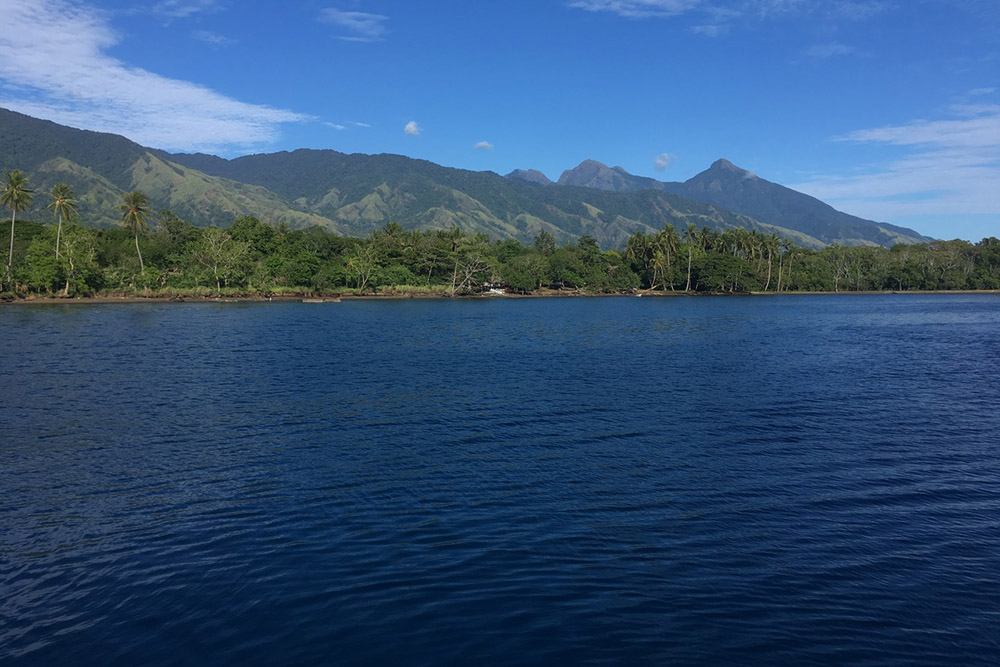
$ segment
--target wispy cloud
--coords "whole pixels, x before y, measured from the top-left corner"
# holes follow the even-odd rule
[[[203,13],[219,11],[221,6],[218,0],[164,0],[153,5],[153,12],[157,14],[171,18],[181,19],[186,18],[199,13]]]
[[[935,120],[916,120],[906,124],[859,130],[833,140],[841,142],[879,145],[903,154],[882,163],[869,165],[859,173],[844,175],[820,175],[794,187],[858,214],[885,220],[916,215],[962,215],[985,214],[1000,216],[1000,201],[996,194],[996,184],[1000,182],[1000,105],[952,106],[948,118]]]
[[[733,25],[741,21],[753,20],[757,21],[799,16],[821,16],[828,19],[841,20],[864,20],[882,13],[891,7],[889,0],[570,0],[566,6],[591,12],[605,12],[632,19],[671,18],[685,15],[690,17],[696,22],[688,29],[695,33],[714,38],[728,32]]]
[[[320,123],[325,126],[339,131],[343,131],[352,128],[371,128],[372,126],[366,123],[353,121],[344,121],[338,122],[328,121],[324,121]]]
[[[855,47],[836,42],[830,42],[828,43],[815,45],[803,52],[805,56],[818,59],[827,59],[832,57],[850,55],[858,52]]]
[[[695,25],[690,28],[690,31],[694,33],[713,38],[721,36],[729,32],[729,26],[720,24],[707,24],[703,25]]]
[[[76,127],[122,134],[144,145],[173,150],[222,152],[230,154],[269,144],[278,138],[281,124],[306,121],[311,118],[295,112],[238,101],[191,82],[167,78],[145,70],[129,66],[107,53],[120,39],[100,12],[85,4],[71,0],[36,0],[32,2],[0,0],[0,13],[4,18],[4,28],[0,33],[0,106]]]
[[[404,131],[407,135],[414,136],[418,136],[422,133],[422,129],[416,121],[409,121],[404,127]]]
[[[203,42],[212,46],[228,46],[234,44],[236,40],[233,40],[217,33],[206,30],[195,30],[190,34],[195,40]]]
[[[381,41],[388,32],[385,24],[389,20],[389,16],[355,11],[345,11],[333,8],[328,8],[321,11],[320,20],[343,29],[347,34],[338,35],[337,38],[346,41],[369,42]]]
[[[474,145],[474,149],[481,151],[491,151],[494,149],[494,145],[487,141],[480,141]]]
[[[662,153],[654,158],[654,167],[659,171],[665,171],[675,161],[675,157],[667,153]]]
[[[624,17],[633,18],[666,17],[679,15],[703,5],[703,0],[573,0],[567,4],[571,7],[593,12],[611,12]]]

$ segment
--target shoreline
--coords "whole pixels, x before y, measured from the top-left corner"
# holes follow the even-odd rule
[[[779,292],[712,293],[645,291],[611,294],[593,294],[571,291],[546,290],[527,294],[476,294],[452,296],[440,293],[341,294],[336,293],[317,295],[187,296],[175,295],[121,296],[103,295],[84,297],[34,296],[0,301],[0,305],[95,305],[118,304],[169,303],[332,303],[352,301],[426,299],[431,300],[463,300],[565,298],[630,297],[666,298],[683,297],[738,296],[762,297],[807,296],[890,295],[999,295],[1000,290],[920,290],[813,292],[805,291]]]

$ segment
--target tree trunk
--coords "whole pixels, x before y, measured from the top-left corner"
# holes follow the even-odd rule
[[[136,230],[135,237],[135,245],[137,252],[138,257],[140,264],[140,273],[144,273],[144,265],[141,253],[138,242],[138,234]]]
[[[55,250],[55,256],[58,260],[60,255],[59,253],[61,233],[61,226],[62,220],[61,215],[58,219],[57,232],[57,236]]]
[[[6,279],[9,283],[11,279],[12,258],[14,239],[16,211],[12,209],[12,217],[10,237],[10,246],[7,266],[6,271]]]
[[[687,271],[687,282],[685,290],[687,292],[691,292],[691,279],[692,257],[692,249],[689,245],[689,253]]]
[[[668,277],[671,273],[671,263],[669,246],[666,251],[667,268],[664,277],[664,281],[666,285],[667,283]],[[674,291],[673,281],[670,279],[669,286],[671,291]]]

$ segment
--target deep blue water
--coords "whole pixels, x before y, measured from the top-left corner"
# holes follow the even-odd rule
[[[347,302],[336,304],[193,304],[0,307],[0,664],[295,664],[744,664],[959,665],[1000,663],[1000,296],[849,296],[818,297]]]

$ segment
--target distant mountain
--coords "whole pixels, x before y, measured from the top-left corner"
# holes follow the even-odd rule
[[[538,185],[551,185],[552,181],[540,171],[532,169],[527,170],[517,169],[506,175],[506,178],[520,180]]]
[[[589,161],[562,176],[559,186],[539,187],[552,182],[538,172],[517,170],[508,176],[454,169],[398,155],[349,155],[330,150],[301,150],[243,157],[231,160],[203,154],[174,154],[146,148],[117,135],[79,130],[0,109],[0,170],[21,169],[29,175],[32,188],[40,193],[27,217],[42,220],[52,217],[43,193],[57,183],[66,181],[77,193],[81,221],[102,227],[117,224],[120,193],[135,188],[147,193],[155,210],[168,209],[197,225],[228,225],[236,216],[251,215],[274,224],[286,224],[294,228],[317,225],[344,235],[364,236],[392,221],[409,228],[449,228],[456,225],[468,232],[482,232],[496,239],[513,238],[530,243],[540,231],[548,231],[560,242],[573,241],[585,235],[595,237],[603,248],[620,247],[636,232],[654,233],[668,224],[682,230],[688,223],[717,230],[740,227],[774,233],[805,247],[819,248],[829,241],[790,224],[776,224],[773,219],[791,220],[791,216],[760,217],[731,211],[714,201],[695,201],[672,191],[688,184],[668,184],[639,177]],[[725,170],[703,190],[733,189]],[[807,196],[770,184],[803,199]],[[846,239],[865,238],[843,234]],[[761,207],[767,215],[776,211]]]
[[[637,231],[653,233],[669,223],[681,228],[689,222],[715,229],[734,227],[754,228],[788,237],[807,247],[822,247],[822,243],[810,237],[663,192],[620,193],[577,187],[551,188],[491,173],[454,169],[398,155],[345,154],[329,150],[300,149],[292,152],[247,156],[229,160],[202,155],[162,155],[183,166],[228,180],[267,187],[299,208],[334,220],[351,235],[364,235],[392,220],[408,228],[445,228],[457,225],[468,231],[481,231],[495,238],[515,238],[528,243],[543,229],[551,233],[560,242],[572,241],[584,235],[592,236],[604,247],[620,247]]]
[[[18,168],[29,175],[31,188],[37,192],[34,207],[27,212],[28,216],[41,221],[51,218],[44,193],[60,181],[69,184],[77,195],[80,219],[90,225],[106,227],[115,225],[121,216],[117,208],[121,192],[138,188],[147,194],[156,210],[167,209],[199,225],[227,225],[238,215],[251,215],[296,227],[320,225],[339,231],[336,223],[306,211],[298,210],[266,188],[225,180],[183,167],[169,160],[167,154],[147,149],[121,136],[71,128],[6,110],[0,109],[0,172]]]
[[[611,168],[595,160],[586,160],[573,169],[564,171],[558,180],[558,185],[566,185],[599,189],[620,192],[631,192],[650,189],[658,189],[663,190],[662,183],[654,179],[635,176],[629,173],[619,166]]]
[[[630,174],[620,167],[611,168],[592,160],[584,161],[574,169],[564,172],[558,183],[626,193],[650,190],[664,191],[692,200],[710,204],[772,224],[801,232],[826,244],[891,246],[900,243],[922,243],[932,240],[910,229],[864,219],[841,212],[815,198],[758,177],[724,159],[719,159],[709,168],[683,183],[665,182]]]

